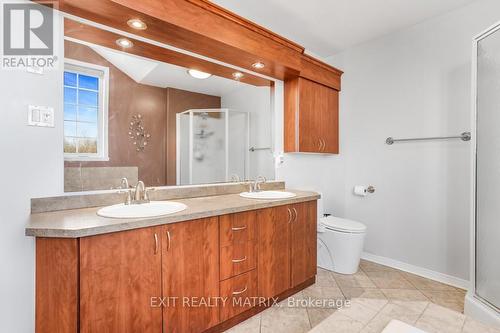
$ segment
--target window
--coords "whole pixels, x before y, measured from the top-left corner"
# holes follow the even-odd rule
[[[99,161],[108,160],[108,140],[107,136],[108,100],[107,92],[108,90],[109,72],[108,68],[92,64],[66,59],[64,75],[64,152],[65,160],[80,161]]]

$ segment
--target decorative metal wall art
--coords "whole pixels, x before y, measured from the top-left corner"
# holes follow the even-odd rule
[[[136,114],[138,115],[133,115],[130,123],[128,135],[129,134],[129,139],[133,140],[133,145],[137,146],[135,151],[140,152],[144,151],[151,137],[151,135],[145,131],[143,122],[143,118],[141,114]]]

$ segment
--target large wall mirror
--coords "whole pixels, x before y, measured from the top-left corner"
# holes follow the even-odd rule
[[[243,73],[231,67],[160,45],[128,37],[84,23],[65,19],[64,121],[64,180],[65,192],[115,189],[120,187],[122,178],[127,178],[132,186],[140,179],[148,186],[189,185],[249,180],[261,175],[274,180],[274,166],[272,150],[272,117],[271,106],[273,81],[250,73]],[[140,22],[134,22],[140,28]]]

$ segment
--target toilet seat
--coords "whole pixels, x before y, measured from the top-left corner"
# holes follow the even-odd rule
[[[332,216],[328,216],[320,219],[320,223],[328,230],[347,233],[365,233],[367,229],[365,225],[359,222],[341,218]]]
[[[366,226],[362,223],[337,217],[329,216],[330,217],[320,218],[318,222],[318,245],[317,254],[318,266],[331,271],[342,274],[353,274],[357,272],[367,230]]]

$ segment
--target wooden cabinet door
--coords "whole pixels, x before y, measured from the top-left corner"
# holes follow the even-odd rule
[[[339,151],[339,126],[338,122],[339,104],[339,94],[337,90],[328,87],[304,78],[300,77],[285,81],[284,143],[285,152],[335,153],[336,155]]]
[[[161,265],[160,236],[161,228],[154,227],[81,238],[80,243],[80,332],[90,332],[126,333],[145,332],[157,333],[162,331],[162,308],[151,306],[151,297],[161,297]]]
[[[270,298],[283,292],[289,288],[290,284],[290,222],[291,218],[290,211],[287,206],[279,206],[274,208],[269,208],[258,211],[257,219],[258,227],[258,292],[259,296]]]
[[[320,152],[324,153],[339,154],[339,92],[333,89],[323,86],[322,85],[320,90],[321,98],[320,96],[321,106],[319,106],[320,114],[318,115],[319,119],[319,130],[321,138],[323,141],[323,146]]]
[[[323,102],[321,100],[322,90],[320,85],[308,80],[299,77],[299,83],[298,128],[298,148],[300,152],[319,152],[322,146],[321,139],[321,127],[323,126],[320,121],[322,112],[320,108]]]
[[[293,213],[292,220],[290,224],[291,228],[291,286],[292,288],[302,283],[316,275],[317,259],[317,235],[316,231],[317,227],[317,201],[311,201],[289,206]]]
[[[168,306],[163,307],[164,332],[177,332],[182,333],[201,332],[219,323],[219,307],[215,306],[216,299],[219,295],[219,262],[218,221],[216,217],[166,225],[162,229],[162,275],[163,293],[170,301]]]
[[[304,152],[331,153],[338,153],[338,138],[339,134],[338,119],[339,104],[338,91],[306,79],[299,78],[299,89],[300,93],[299,112],[299,151]]]

